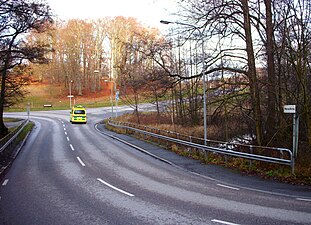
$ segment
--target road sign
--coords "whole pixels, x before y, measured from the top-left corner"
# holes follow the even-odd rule
[[[296,112],[296,105],[284,105],[284,109],[283,107],[284,111],[284,113],[293,114],[297,113]]]

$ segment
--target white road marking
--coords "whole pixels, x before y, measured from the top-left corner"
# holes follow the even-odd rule
[[[296,198],[296,200],[303,201],[311,202],[311,199],[305,198]]]
[[[65,124],[63,124],[63,127],[65,127]]]
[[[239,190],[241,189],[237,188],[225,185],[219,184],[217,184],[218,186],[230,189],[235,190]]]
[[[70,147],[73,152],[75,150],[72,144],[70,144]]]
[[[10,179],[6,179],[5,181],[4,179],[4,183],[3,181],[2,186],[6,186],[8,184],[9,180]]]
[[[238,224],[229,222],[215,219],[212,219],[214,220],[210,220],[213,222],[227,225],[240,225]]]
[[[81,159],[79,158],[81,157],[77,157],[78,160],[80,164],[84,167],[85,167],[85,165]]]
[[[70,141],[69,137],[67,137],[67,141]]]
[[[67,136],[67,132],[65,132],[66,137]]]
[[[118,188],[110,184],[99,178],[97,178],[98,181],[111,188],[115,190],[131,197],[134,197],[134,195]]]
[[[64,131],[66,131],[66,128],[64,126]]]

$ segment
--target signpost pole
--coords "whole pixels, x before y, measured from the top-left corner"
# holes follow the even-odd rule
[[[116,118],[117,116],[118,102],[119,96],[119,91],[116,91],[116,97],[115,95],[116,101]]]
[[[293,152],[295,157],[297,156],[296,141],[296,113],[293,113]]]
[[[30,110],[30,104],[28,101],[27,106],[27,119],[29,122]]]
[[[291,114],[293,114],[293,131],[292,146],[293,156],[296,157],[297,157],[298,147],[298,130],[299,130],[298,126],[299,120],[297,120],[296,111],[296,105],[285,105],[284,108],[284,113]]]

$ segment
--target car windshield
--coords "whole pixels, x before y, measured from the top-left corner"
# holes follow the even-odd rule
[[[76,110],[75,109],[74,114],[85,114],[85,110]]]

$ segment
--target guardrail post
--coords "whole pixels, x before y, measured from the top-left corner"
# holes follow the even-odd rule
[[[208,155],[206,150],[204,149],[203,148],[204,154],[204,158],[206,163],[208,160]]]
[[[295,165],[295,159],[294,155],[291,155],[291,163],[292,175],[295,175],[294,167]]]
[[[166,148],[168,149],[169,144],[167,139],[166,144]],[[167,131],[167,137],[168,135],[170,131]]]
[[[158,128],[157,130],[157,134],[160,134],[160,130]],[[160,138],[158,138],[158,143],[160,146]]]
[[[229,163],[228,162],[228,157],[229,156],[225,155],[225,164]],[[228,148],[228,143],[225,143],[225,146],[226,150],[230,150]]]
[[[253,154],[253,146],[251,144],[250,149],[250,153]],[[252,160],[249,160],[249,166],[251,169],[252,165]]]

